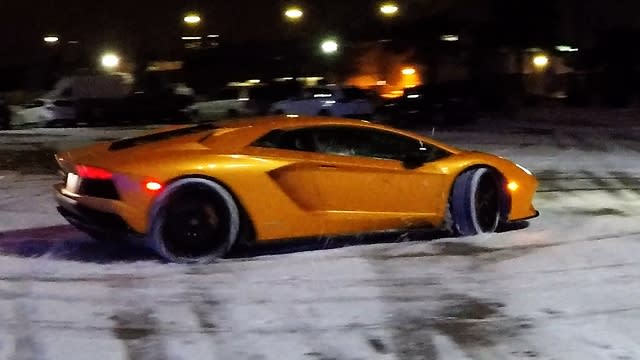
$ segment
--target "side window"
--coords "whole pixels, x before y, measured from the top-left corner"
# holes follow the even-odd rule
[[[304,90],[304,95],[306,99],[324,99],[329,98],[333,96],[333,92],[331,90],[323,88],[309,88]]]
[[[312,129],[304,128],[306,129],[286,130],[274,130],[253,143],[252,146],[290,150],[298,151],[315,152],[315,147],[311,138]]]
[[[44,101],[38,99],[24,105],[24,107],[28,109],[40,107],[45,106]]]
[[[314,133],[314,142],[316,146],[316,151],[329,154],[348,156],[358,156],[382,159],[401,160],[409,153],[414,153],[421,150],[422,145],[419,141],[412,138],[380,130],[354,127],[335,127],[319,130]]]
[[[225,89],[218,91],[212,98],[212,100],[234,100],[238,98],[238,90],[234,89]]]
[[[352,101],[353,100],[365,99],[367,98],[367,94],[363,91],[357,88],[345,88],[344,87],[343,92],[345,99]]]
[[[332,97],[334,92],[328,89],[316,88],[314,88],[312,92],[313,92],[313,98],[316,99],[320,98],[320,99]]]
[[[420,141],[413,138],[382,130],[345,126],[322,126],[309,128],[290,130],[274,130],[252,144],[254,146],[299,151],[314,152],[334,155],[364,157],[402,161],[406,158],[406,154],[421,154],[427,162],[434,161],[449,155],[447,151]]]

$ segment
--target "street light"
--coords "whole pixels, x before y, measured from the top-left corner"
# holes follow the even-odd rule
[[[539,69],[542,69],[546,67],[549,63],[549,59],[546,55],[542,54],[539,54],[534,57],[532,61],[534,66]]]
[[[406,67],[401,70],[401,73],[406,76],[414,75],[416,72],[415,68],[410,67]]]
[[[48,44],[54,44],[58,42],[59,41],[59,37],[54,35],[48,35],[43,38],[44,42]]]
[[[304,14],[304,12],[298,7],[293,6],[295,7],[291,7],[287,8],[284,14],[289,20],[296,21],[302,18]]]
[[[105,53],[101,58],[101,63],[104,68],[108,70],[112,70],[118,67],[120,63],[120,57],[117,55],[113,53]]]
[[[183,19],[184,22],[189,25],[196,25],[200,23],[201,21],[201,16],[195,13],[189,13],[191,14],[187,14]]]
[[[385,3],[381,5],[379,9],[382,14],[386,16],[392,16],[396,15],[399,10],[399,8],[397,4],[393,3]]]
[[[441,40],[447,42],[454,42],[459,41],[459,35],[453,34],[445,34],[440,37]]]
[[[328,54],[333,54],[337,52],[339,48],[339,47],[338,43],[334,40],[329,39],[322,42],[321,47],[323,53]]]

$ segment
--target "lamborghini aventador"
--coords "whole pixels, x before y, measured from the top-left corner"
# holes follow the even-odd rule
[[[209,262],[224,256],[234,245],[267,242],[277,240],[353,234],[385,230],[434,228],[447,230],[460,237],[495,231],[499,224],[532,218],[539,214],[531,204],[538,182],[528,169],[505,159],[488,154],[461,150],[421,135],[363,121],[322,117],[296,117],[274,116],[169,128],[143,135],[58,153],[56,157],[64,179],[54,187],[59,212],[73,225],[97,239],[109,241],[125,238],[141,240],[171,262]]]

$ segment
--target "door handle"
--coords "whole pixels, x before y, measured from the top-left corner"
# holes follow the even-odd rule
[[[333,165],[320,165],[320,168],[329,169],[337,169],[337,166]]]

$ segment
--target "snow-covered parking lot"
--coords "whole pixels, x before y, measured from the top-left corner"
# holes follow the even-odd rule
[[[515,123],[506,128],[483,125],[465,129],[435,130],[435,138],[458,146],[497,153],[532,169],[541,182],[535,203],[542,216],[503,232],[464,239],[440,238],[435,234],[340,240],[263,248],[212,265],[188,266],[162,263],[147,251],[123,245],[97,244],[65,224],[56,212],[49,188],[58,179],[49,160],[52,150],[137,133],[137,129],[29,129],[0,132],[0,359],[406,359],[640,359],[640,199],[640,128],[541,126],[533,127]]]

